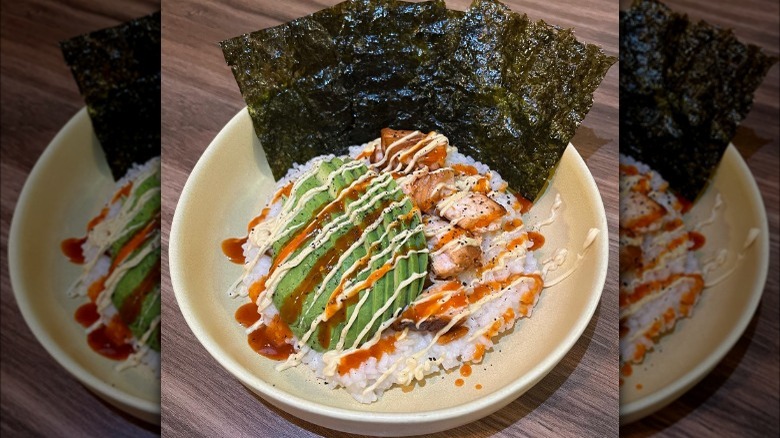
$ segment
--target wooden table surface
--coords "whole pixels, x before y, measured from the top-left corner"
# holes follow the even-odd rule
[[[780,251],[778,243],[779,204],[778,191],[778,167],[780,163],[780,129],[777,124],[780,117],[780,66],[775,64],[757,92],[751,112],[741,124],[733,141],[750,168],[761,191],[767,212],[770,231],[770,258],[769,275],[760,305],[748,328],[735,346],[712,372],[683,396],[654,415],[620,429],[622,436],[641,437],[656,435],[683,436],[778,436],[780,432],[780,385],[779,380],[780,324],[777,319],[780,308]],[[768,54],[778,56],[780,6],[776,0],[713,1],[709,0],[667,0],[666,4],[676,11],[686,13],[693,19],[700,19],[725,28],[731,28],[741,41],[762,46]]]
[[[134,419],[110,406],[91,393],[53,359],[37,341],[23,320],[15,301],[10,284],[7,259],[8,232],[15,204],[28,174],[44,149],[62,127],[84,104],[74,80],[61,54],[58,42],[78,35],[118,24],[160,9],[159,0],[143,0],[123,2],[121,6],[86,0],[56,1],[34,0],[2,3],[2,138],[2,193],[0,254],[2,258],[1,347],[2,423],[0,430],[3,436],[153,436],[159,434],[159,428]]]
[[[163,229],[169,231],[175,206],[188,176],[199,157],[220,130],[245,104],[216,42],[299,17],[333,4],[338,1],[230,1],[220,5],[172,0],[165,0],[163,19]],[[554,370],[535,387],[494,415],[459,429],[456,435],[479,436],[615,436],[618,432],[617,281],[616,238],[610,237],[610,272],[600,305],[582,337]],[[163,281],[163,341],[162,396],[163,434],[167,436],[246,436],[251,434],[295,437],[312,436],[338,436],[342,434],[302,421],[259,400],[217,363],[196,340],[179,311],[168,276]],[[600,188],[606,209],[611,236],[617,233],[617,102],[617,66],[613,66],[595,96],[595,103],[573,141],[585,159]],[[602,46],[609,55],[617,54],[617,4],[609,0],[570,0],[553,3],[545,0],[507,2],[513,9],[564,27],[573,27],[578,38]],[[466,9],[468,1],[450,1],[449,8]],[[165,231],[162,245],[167,248],[169,235]],[[169,266],[165,255],[163,266]],[[451,436],[452,431],[438,436]]]

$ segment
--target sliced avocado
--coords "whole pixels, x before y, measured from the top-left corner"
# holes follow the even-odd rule
[[[125,232],[120,238],[113,242],[110,248],[111,259],[113,260],[127,242],[151,220],[160,213],[161,205],[161,196],[151,196],[126,226],[126,230],[134,230],[131,232]],[[154,188],[160,188],[160,183],[159,174],[155,173],[140,183],[133,193],[131,199],[124,201],[131,203],[131,209],[136,204],[145,193]]]
[[[343,211],[334,211],[329,222],[331,229],[328,240],[315,247],[316,241],[325,230],[327,224],[323,223],[320,227],[321,232],[304,241],[287,260],[297,257],[302,251],[311,251],[298,265],[291,268],[278,284],[274,293],[274,303],[282,313],[282,319],[289,324],[300,324],[300,315],[292,314],[284,309],[290,308],[296,300],[301,301],[295,306],[302,310],[312,307],[311,301],[314,297],[314,292],[337,260],[342,255],[336,248],[344,250],[360,238],[360,232],[350,220],[347,211],[354,211],[368,205],[365,197],[345,203]],[[326,303],[336,283],[322,294],[321,299]],[[348,268],[347,263],[341,265],[342,272]],[[382,198],[390,199],[388,194]],[[294,317],[294,321],[289,320]]]
[[[129,327],[135,338],[140,340],[149,329],[153,320],[159,316],[161,312],[161,298],[159,284],[153,291],[144,298],[140,313],[136,320],[131,323]],[[153,332],[147,340],[147,345],[155,351],[160,351],[159,339]]]
[[[160,246],[147,254],[139,263],[128,270],[117,283],[115,290],[111,298],[114,305],[122,316],[126,324],[134,322],[137,317],[141,312],[141,304],[146,296],[159,286],[160,281],[159,274],[152,286],[146,290],[139,290],[139,285],[140,287],[148,275],[153,274],[155,270],[159,272],[161,252]]]

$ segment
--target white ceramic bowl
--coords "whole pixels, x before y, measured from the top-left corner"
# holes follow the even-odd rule
[[[634,365],[632,375],[624,380],[620,394],[620,423],[626,424],[651,414],[669,404],[706,376],[723,358],[738,340],[751,320],[760,301],[767,275],[769,259],[769,233],[766,214],[759,190],[749,169],[735,147],[729,145],[709,187],[685,218],[686,224],[696,224],[710,217],[717,193],[721,194],[724,205],[715,222],[703,228],[707,243],[696,253],[700,260],[709,259],[722,248],[730,251],[730,258],[724,266],[707,276],[705,280],[716,278],[736,264],[736,269],[725,281],[712,287],[705,288],[691,318],[678,321],[673,334],[661,338],[654,351],[647,354],[642,364]],[[738,264],[735,260],[751,228],[758,228],[761,233]]]
[[[60,244],[63,239],[84,236],[87,223],[100,209],[103,202],[113,191],[114,183],[85,108],[74,115],[55,137],[35,164],[18,199],[9,233],[8,254],[10,278],[16,301],[27,324],[37,339],[54,359],[95,394],[123,411],[154,424],[160,424],[160,381],[148,367],[137,367],[121,372],[114,369],[118,362],[104,358],[88,347],[85,330],[74,319],[74,312],[85,301],[67,296],[67,289],[80,274],[81,267],[70,263],[60,250]]]
[[[248,112],[244,108],[227,124],[200,158],[183,189],[172,224],[169,249],[171,279],[177,300],[186,321],[198,339],[218,362],[250,389],[277,407],[310,422],[341,431],[375,435],[413,435],[445,430],[479,419],[503,407],[537,383],[564,357],[585,329],[599,301],[607,270],[608,238],[605,214],[598,190],[584,162],[570,144],[547,191],[529,214],[531,224],[547,217],[556,193],[561,193],[564,204],[555,223],[543,230],[546,242],[541,251],[542,259],[561,247],[571,250],[567,263],[558,272],[563,272],[573,263],[591,227],[601,231],[583,261],[569,278],[557,285],[544,290],[532,318],[520,321],[511,333],[503,337],[462,387],[454,386],[457,373],[432,376],[409,394],[396,387],[386,392],[380,401],[369,405],[360,404],[344,391],[317,384],[312,372],[302,366],[280,373],[273,368],[277,363],[256,354],[247,344],[247,336],[234,319],[234,312],[245,301],[228,298],[227,288],[241,273],[241,267],[228,262],[221,253],[220,244],[225,238],[243,235],[247,223],[261,208],[275,185],[264,154],[254,133]],[[477,382],[483,386],[481,390],[474,389]]]

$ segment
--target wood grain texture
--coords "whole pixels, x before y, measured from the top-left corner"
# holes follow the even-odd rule
[[[132,418],[110,406],[91,393],[53,359],[36,340],[25,324],[14,299],[9,278],[7,258],[8,232],[15,205],[26,178],[39,156],[58,131],[84,104],[74,80],[60,52],[59,41],[145,15],[161,8],[158,0],[142,0],[117,3],[82,0],[60,1],[33,0],[16,2],[3,0],[2,7],[1,71],[2,75],[2,125],[1,131],[2,154],[2,184],[0,218],[0,255],[2,263],[0,318],[2,322],[0,333],[2,360],[0,375],[2,393],[0,433],[4,436],[153,436],[159,433],[159,427],[149,425]]]
[[[482,420],[437,436],[444,437],[454,434],[465,436],[616,436],[618,432],[617,315],[617,185],[618,115],[617,66],[610,71],[595,95],[595,104],[572,140],[585,159],[598,184],[605,205],[610,231],[610,264],[607,282],[600,305],[584,334],[556,368],[535,387],[502,410]],[[245,105],[230,71],[216,43],[221,40],[297,18],[338,2],[303,0],[281,2],[237,0],[217,5],[176,0],[165,0],[163,19],[163,247],[168,248],[168,233],[176,204],[188,175],[207,146],[236,112]],[[274,408],[253,395],[216,362],[198,342],[186,324],[177,306],[168,275],[163,277],[164,356],[162,374],[162,429],[165,436],[226,436],[271,435],[283,437],[338,436],[344,435],[300,420]],[[618,4],[609,0],[557,1],[506,1],[514,10],[559,26],[574,28],[578,39],[602,46],[609,55],[617,55]],[[463,10],[469,1],[447,1],[449,7]],[[163,264],[166,275],[168,266],[166,249]]]
[[[780,116],[780,66],[775,64],[756,93],[752,110],[741,124],[733,141],[750,168],[760,189],[767,212],[770,231],[770,257],[769,274],[760,305],[748,328],[735,346],[707,377],[680,398],[654,415],[635,423],[621,428],[621,436],[640,437],[657,435],[678,436],[730,436],[748,437],[778,436],[780,432],[780,382],[778,378],[780,371],[780,326],[777,315],[780,311],[780,250],[778,233],[780,220],[778,189],[778,167],[780,163],[780,130],[778,123]],[[701,19],[724,28],[731,28],[741,41],[763,47],[766,53],[777,56],[780,51],[780,4],[773,0],[712,1],[702,0],[666,0],[666,4],[676,11],[687,13],[693,20]]]

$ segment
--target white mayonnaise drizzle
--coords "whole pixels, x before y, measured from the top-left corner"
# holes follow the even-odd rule
[[[384,152],[383,157],[379,162],[375,163],[370,167],[374,168],[381,168],[389,164],[387,161],[391,154],[390,152],[407,141],[409,139],[422,133],[419,131],[414,131],[402,137],[394,142],[390,144]]]
[[[544,288],[548,288],[559,283],[568,277],[574,272],[600,232],[599,228],[591,228],[589,231],[583,244],[582,251],[577,256],[577,258],[573,266],[563,274],[552,280],[547,280],[546,278],[547,270],[546,272],[547,265],[545,264],[543,271],[545,280],[544,283]],[[555,270],[562,265],[562,260],[559,265],[557,254],[554,258],[556,265]],[[565,252],[562,258],[565,259]]]
[[[726,249],[721,249],[717,254],[703,261],[702,275],[707,276],[711,272],[720,267],[724,265],[728,258],[729,251]]]
[[[149,339],[160,324],[161,317],[159,314],[150,324],[150,326],[137,342],[139,348],[124,361],[115,367],[115,371],[121,371],[136,366],[141,363],[144,358],[150,351],[148,344]],[[158,294],[160,293],[158,289]]]
[[[360,161],[353,161],[346,164],[330,174],[325,184],[309,190],[299,199],[294,208],[291,202],[284,204],[278,216],[267,220],[256,226],[250,231],[248,238],[253,244],[259,247],[254,257],[244,264],[244,273],[230,287],[227,292],[228,296],[247,295],[247,290],[236,291],[236,289],[247,275],[253,270],[257,263],[275,241],[284,237],[303,226],[303,222],[284,231],[286,225],[305,208],[306,204],[318,194],[323,193],[332,184],[336,177],[342,175],[346,172],[362,165]],[[368,179],[376,176],[375,172],[369,171],[358,178],[345,188],[341,195],[332,202],[340,202],[347,190],[351,190]],[[301,183],[314,175],[318,171],[318,167],[313,165],[310,169],[303,173],[293,185],[291,192],[297,191]]]
[[[710,216],[705,220],[699,223],[694,226],[693,230],[698,232],[703,228],[713,223],[717,217],[717,212],[723,204],[722,198],[720,193],[717,193],[714,204]]]
[[[260,312],[272,303],[273,292],[289,270],[299,265],[308,255],[325,242],[336,232],[343,227],[352,225],[356,220],[357,215],[367,211],[388,194],[400,191],[400,187],[396,185],[392,191],[383,191],[393,180],[389,174],[382,174],[361,197],[358,201],[353,202],[348,205],[345,214],[323,227],[315,239],[295,257],[286,259],[274,271],[270,273],[266,280],[266,293],[261,294],[258,299],[258,307]],[[374,197],[369,199],[364,205],[360,205],[363,200],[376,193]],[[359,204],[358,208],[354,209]]]
[[[535,228],[540,231],[542,227],[549,225],[553,223],[557,217],[557,213],[563,203],[560,194],[556,192],[556,196],[552,205],[550,215],[547,219],[537,224]]]
[[[760,229],[756,228],[751,228],[748,233],[741,249],[734,263],[731,268],[720,276],[714,279],[706,281],[704,287],[708,288],[716,285],[720,283],[730,276],[736,269],[748,250],[753,244],[760,234]]]

